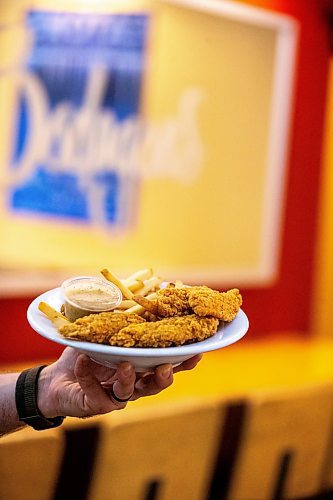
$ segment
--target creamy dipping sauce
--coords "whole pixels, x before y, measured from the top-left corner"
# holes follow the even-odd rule
[[[65,302],[64,303],[65,315],[70,321],[74,321],[80,317],[90,314],[112,310],[118,306],[122,299],[121,291],[114,285],[97,278],[91,277],[80,277],[67,280],[62,284]]]

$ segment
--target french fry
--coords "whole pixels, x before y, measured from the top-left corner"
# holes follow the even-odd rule
[[[43,302],[43,301],[39,303],[38,308],[41,312],[47,316],[54,325],[56,328],[60,328],[62,326],[66,324],[69,324],[70,322],[66,317],[56,310],[51,306],[45,302]]]
[[[122,284],[127,287],[130,291],[135,292],[144,287],[144,282],[140,280],[129,280],[125,279],[127,280],[121,280]]]
[[[130,282],[133,280],[143,281],[148,279],[153,276],[153,269],[151,268],[146,268],[137,271],[122,281],[128,286],[128,281]]]
[[[139,315],[145,312],[148,309],[146,309],[137,303],[136,305],[126,310],[126,313],[133,314],[137,314]],[[152,299],[156,298],[156,293],[151,293],[153,294],[150,294],[146,297],[144,297],[148,300],[154,300]],[[142,298],[141,295],[140,298]]]
[[[125,299],[127,300],[123,300],[117,307],[117,309],[122,310],[126,310],[137,305],[137,303],[133,300]]]
[[[109,281],[116,285],[121,291],[125,299],[132,299],[134,295],[128,288],[128,287],[124,285],[120,279],[119,279],[114,275],[107,269],[103,269],[102,271],[101,269],[101,274]]]
[[[135,295],[133,298],[137,303],[143,307],[143,308],[156,316],[158,315],[158,309],[157,304],[148,299],[147,298],[140,295]]]
[[[162,278],[155,276],[152,277],[145,281],[143,288],[137,291],[136,295],[144,296],[150,291],[159,286],[162,282],[163,281]]]
[[[181,280],[176,280],[175,284],[175,288],[183,288],[184,284]]]
[[[138,304],[135,305],[137,306],[134,306],[126,310],[126,313],[129,314],[133,314],[142,315],[146,310],[145,308]],[[122,312],[124,312],[123,310]]]

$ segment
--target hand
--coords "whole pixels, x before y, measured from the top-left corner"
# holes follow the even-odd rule
[[[72,348],[66,348],[59,359],[54,363],[43,369],[40,375],[38,390],[38,406],[42,414],[46,417],[64,416],[85,417],[106,413],[124,408],[128,402],[119,402],[113,399],[110,393],[111,387],[117,398],[133,401],[142,397],[157,394],[171,385],[173,381],[173,374],[180,371],[193,369],[201,359],[202,355],[198,355],[186,361],[172,370],[172,365],[168,364],[161,365],[155,369],[154,373],[136,373],[133,366],[127,362],[123,362],[115,369],[105,367],[94,362],[87,356]]]

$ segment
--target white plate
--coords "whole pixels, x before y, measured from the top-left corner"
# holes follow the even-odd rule
[[[59,311],[64,299],[61,288],[55,288],[44,293],[35,299],[33,301],[28,308],[27,315],[28,320],[32,328],[38,333],[44,337],[54,342],[77,349],[97,362],[107,366],[114,367],[122,361],[128,361],[134,365],[137,371],[148,371],[153,369],[158,365],[166,363],[170,363],[175,366],[197,354],[219,349],[234,343],[241,339],[246,333],[249,327],[249,322],[245,313],[241,309],[235,318],[232,322],[224,324],[222,323],[215,335],[203,341],[178,347],[160,348],[130,348],[111,346],[100,344],[80,341],[70,340],[62,336],[47,317],[39,311],[38,306],[42,300]]]

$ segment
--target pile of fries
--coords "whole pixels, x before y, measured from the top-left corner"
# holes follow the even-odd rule
[[[156,298],[156,292],[160,289],[163,282],[162,278],[154,275],[153,269],[147,268],[148,269],[143,269],[136,272],[124,279],[119,279],[107,269],[103,269],[101,272],[105,279],[113,283],[121,290],[123,297],[122,301],[114,312],[119,311],[129,313],[137,314],[141,315],[147,310],[136,302],[132,297],[144,297],[150,300]],[[178,286],[181,284],[178,281]]]
[[[122,301],[113,312],[125,312],[129,314],[135,314],[142,315],[147,313],[147,309],[138,303],[141,297],[150,300],[154,299],[158,290],[162,288],[161,284],[166,283],[162,278],[155,275],[152,268],[146,268],[137,271],[124,279],[119,278],[107,269],[102,269],[101,273],[106,280],[116,285],[120,290],[123,297]],[[44,302],[40,302],[39,306],[39,310],[44,313],[57,328],[59,328],[68,322],[68,318],[48,304]],[[179,279],[173,285],[178,288],[185,286]],[[153,321],[153,314],[151,318]]]

